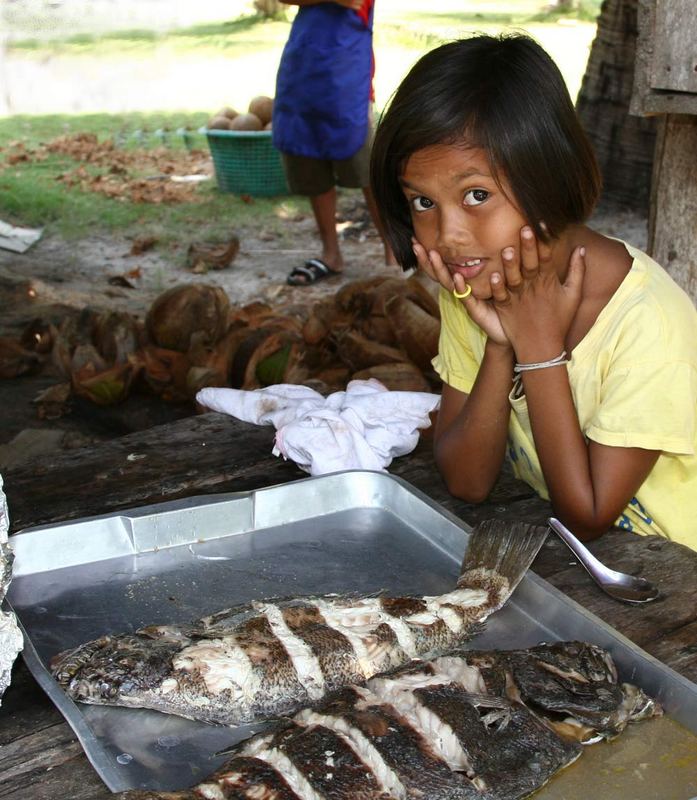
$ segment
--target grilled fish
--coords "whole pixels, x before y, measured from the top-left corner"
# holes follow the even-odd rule
[[[506,602],[543,544],[548,530],[534,526],[488,521],[473,531],[457,584],[453,592],[433,597],[331,596],[259,601],[219,612],[186,625],[149,626],[134,633],[107,635],[57,655],[51,663],[54,676],[72,699],[83,702],[147,708],[213,723],[237,725],[289,714],[343,686],[361,683],[380,672],[393,669],[416,658],[426,658],[461,646],[482,628],[483,621]]]
[[[593,645],[571,642],[507,652],[461,652],[410,665],[369,679],[364,685],[345,687],[281,724],[274,732],[259,734],[233,747],[231,760],[204,782],[184,792],[126,792],[121,800],[396,800],[520,800],[540,788],[552,775],[577,759],[583,750],[577,736],[562,736],[554,723],[559,710],[590,731],[587,713],[603,712],[594,717],[594,734],[614,737],[628,722],[660,713],[660,709],[638,687],[617,684],[616,672],[608,653]],[[568,694],[569,681],[585,690]],[[541,672],[542,678],[529,678],[528,669]]]

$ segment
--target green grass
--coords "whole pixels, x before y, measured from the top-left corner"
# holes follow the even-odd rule
[[[281,236],[279,217],[284,211],[279,200],[258,198],[251,206],[234,196],[218,193],[213,181],[198,185],[198,202],[173,205],[133,204],[63,185],[55,178],[75,169],[79,164],[66,156],[51,155],[43,161],[4,166],[4,155],[10,142],[19,140],[31,149],[65,133],[88,132],[126,147],[139,147],[138,135],[151,146],[159,144],[154,132],[167,131],[169,147],[184,148],[184,140],[175,132],[183,127],[190,131],[195,146],[207,149],[206,139],[196,133],[215,109],[204,111],[69,115],[65,114],[0,116],[0,173],[0,218],[30,226],[42,226],[72,239],[99,232],[155,235],[163,244],[190,239],[224,240],[234,228],[262,223]],[[561,26],[558,15],[545,11],[545,0],[475,0],[464,5],[460,0],[438,0],[427,10],[421,0],[382,1],[376,5],[375,44],[377,66],[375,84],[378,109],[385,104],[411,64],[439,42],[476,31],[497,32],[514,28],[528,30],[555,58],[574,97],[580,84],[601,0],[582,0]],[[85,60],[85,69],[93,68],[102,59],[146,59],[164,51],[177,63],[212,58],[238,61],[237,71],[245,78],[225,85],[226,103],[242,110],[254,94],[271,93],[278,60],[289,30],[290,20],[267,20],[251,15],[162,33],[138,30],[119,31],[98,36],[83,34],[58,37],[49,41],[30,39],[11,42],[12,52],[28,59]],[[307,212],[307,202],[300,198],[285,200],[286,205]]]
[[[43,227],[70,240],[101,232],[119,233],[126,236],[155,235],[162,246],[182,240],[197,239],[224,241],[234,229],[255,224],[263,217],[265,227],[278,235],[283,231],[280,215],[306,208],[302,199],[255,198],[251,204],[235,196],[219,193],[213,181],[202,183],[197,189],[198,202],[174,204],[136,204],[65,186],[57,181],[57,177],[77,166],[78,162],[64,155],[51,154],[44,160],[18,163],[0,170],[0,218],[30,227]],[[165,128],[174,131],[184,126],[195,132],[205,122],[206,114],[138,114],[117,115],[96,114],[75,116],[63,115],[0,117],[0,162],[10,143],[20,141],[31,150],[58,136],[77,132],[94,133],[102,140],[135,131],[151,132],[145,140],[153,146],[159,143],[152,132]],[[193,145],[198,148],[207,149],[205,137],[194,132]],[[183,139],[172,134],[171,147],[182,150],[185,146]],[[131,138],[125,146],[134,147],[138,144]]]

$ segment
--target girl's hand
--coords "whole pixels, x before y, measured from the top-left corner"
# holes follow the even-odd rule
[[[572,251],[565,280],[561,283],[552,259],[552,250],[549,245],[537,241],[531,228],[526,225],[521,231],[520,248],[506,247],[502,252],[504,275],[495,272],[491,279],[493,303],[504,331],[514,348],[517,360],[523,362],[544,360],[557,356],[564,348],[564,342],[581,301],[583,280],[585,272],[585,248],[577,247]]]
[[[460,294],[465,293],[467,286],[461,275],[452,276],[436,250],[428,251],[413,237],[412,242],[413,248],[419,267],[431,278],[438,283],[448,292],[455,290]],[[466,298],[461,300],[471,318],[487,335],[490,341],[500,346],[511,347],[492,302],[479,300],[471,294]]]

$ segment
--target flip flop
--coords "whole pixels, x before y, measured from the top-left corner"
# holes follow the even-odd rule
[[[327,264],[320,259],[314,258],[306,261],[304,265],[295,267],[288,276],[287,283],[293,286],[304,286],[313,284],[330,277],[338,275],[339,273],[329,268]]]

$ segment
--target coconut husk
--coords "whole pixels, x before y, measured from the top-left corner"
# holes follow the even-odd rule
[[[25,349],[18,340],[4,337],[0,337],[0,378],[13,378],[36,371],[41,367],[42,359],[37,353],[30,350]]]
[[[302,335],[305,342],[310,345],[314,345],[318,344],[328,336],[330,328],[313,310],[303,326],[302,331]]]
[[[72,389],[76,395],[84,397],[94,403],[101,406],[113,405],[121,402],[127,398],[132,383],[140,368],[139,364],[130,361],[124,364],[117,364],[103,371],[94,373],[92,364],[88,364],[73,374],[72,379]]]
[[[420,370],[412,364],[405,362],[378,365],[353,373],[352,379],[368,380],[374,378],[380,381],[389,391],[407,391],[430,392],[431,388],[428,382]]]
[[[290,351],[289,347],[287,354],[278,357],[273,369],[269,369],[259,374],[258,369],[259,365],[271,356],[297,341],[296,337],[286,331],[270,331],[261,329],[254,332],[250,338],[243,342],[238,350],[233,363],[233,373],[239,367],[238,358],[241,352],[246,349],[247,358],[240,388],[247,390],[259,388],[263,385],[271,385],[282,381],[282,377],[285,371]],[[257,339],[253,334],[265,334]]]
[[[188,354],[190,363],[200,371],[196,374],[200,377],[206,372],[210,374],[211,383],[207,385],[224,386],[229,385],[231,380],[230,374],[235,355],[240,345],[249,335],[249,328],[232,328],[217,342],[211,346],[204,346],[192,347]],[[186,383],[191,383],[193,379],[189,378]],[[204,388],[203,384],[198,388]]]
[[[227,243],[213,244],[202,242],[192,242],[189,246],[187,252],[187,266],[193,271],[200,270],[203,266],[203,271],[214,270],[221,270],[229,266],[239,253],[240,245],[239,238],[233,234]]]
[[[440,329],[440,321],[432,316],[407,297],[403,295],[394,297],[385,303],[387,314],[398,342],[413,363],[422,370],[430,369],[431,360],[437,355]]]
[[[310,378],[311,372],[305,358],[306,353],[305,348],[298,343],[293,343],[291,347],[282,381],[284,383],[302,385]]]
[[[268,303],[261,301],[253,301],[239,308],[233,309],[234,317],[249,324],[254,321],[274,313],[273,307]]]
[[[21,346],[25,349],[43,355],[50,353],[53,347],[53,336],[54,326],[39,318],[35,318],[28,323],[21,335],[20,340]]]
[[[92,335],[92,340],[98,351],[109,364],[122,364],[127,362],[130,356],[134,354],[143,343],[143,326],[131,315],[124,312],[109,311],[97,315],[93,320]]]
[[[71,398],[72,387],[70,382],[63,382],[49,387],[39,393],[32,401],[37,407],[37,415],[38,419],[53,420],[58,419],[71,411],[70,396]]]
[[[270,123],[272,119],[273,109],[273,98],[262,95],[252,99],[249,104],[248,111],[258,117],[264,126]]]
[[[239,114],[230,121],[229,126],[229,130],[242,131],[259,131],[263,129],[263,124],[257,115],[249,112],[243,114]]]
[[[440,320],[439,298],[440,286],[423,273],[419,271],[409,277],[406,282],[408,289],[407,293],[409,298],[427,312],[436,318]]]
[[[230,304],[227,295],[221,288],[203,284],[191,284],[175,287],[165,292],[154,301],[146,316],[146,328],[150,341],[161,348],[186,353],[190,347],[192,335],[199,331],[203,332],[210,343],[217,341],[227,330]]]
[[[338,309],[349,314],[366,317],[370,314],[373,306],[375,289],[386,281],[391,279],[384,277],[376,277],[368,279],[350,282],[339,289],[335,296],[335,304]]]
[[[359,328],[360,332],[368,339],[375,342],[392,347],[398,346],[399,344],[390,321],[383,315],[373,314],[361,322]]]
[[[89,373],[95,375],[107,370],[109,366],[93,344],[79,344],[73,351],[70,361],[70,372],[71,376],[78,372]]]
[[[230,126],[231,119],[224,115],[218,114],[210,119],[207,124],[207,128],[211,130],[229,130]]]
[[[420,278],[421,273],[417,273],[407,279],[399,278],[389,278],[373,290],[374,301],[373,314],[386,314],[385,304],[389,302],[396,296],[405,296],[435,318],[440,319],[440,313],[438,303],[438,284],[427,278]],[[424,284],[423,280],[428,280],[429,284],[433,284],[434,293]]]
[[[405,353],[391,347],[369,340],[356,331],[349,330],[339,337],[337,343],[337,352],[341,360],[354,371],[386,363],[397,363],[407,360]]]
[[[274,332],[263,328],[248,329],[245,336],[239,344],[234,354],[231,365],[229,375],[230,386],[237,389],[246,388],[245,384],[247,380],[248,367],[257,349],[269,338],[274,335]],[[254,369],[250,370],[252,378],[254,375]],[[276,342],[280,341],[277,334]]]
[[[216,369],[203,366],[191,366],[187,373],[186,380],[186,390],[189,397],[194,398],[198,391],[204,388],[211,387],[223,387],[227,386],[226,380]]]
[[[150,345],[138,351],[137,358],[142,368],[142,377],[145,384],[150,390],[167,401],[178,402],[188,399],[187,378],[191,365],[187,356],[180,352]]]
[[[320,382],[330,391],[339,391],[344,390],[351,376],[350,369],[345,366],[332,366],[318,372],[313,375],[313,379]]]
[[[407,281],[401,277],[385,278],[379,285],[375,286],[372,292],[373,303],[372,314],[385,315],[385,310],[384,305],[386,301],[396,296],[405,294],[408,290]]]

